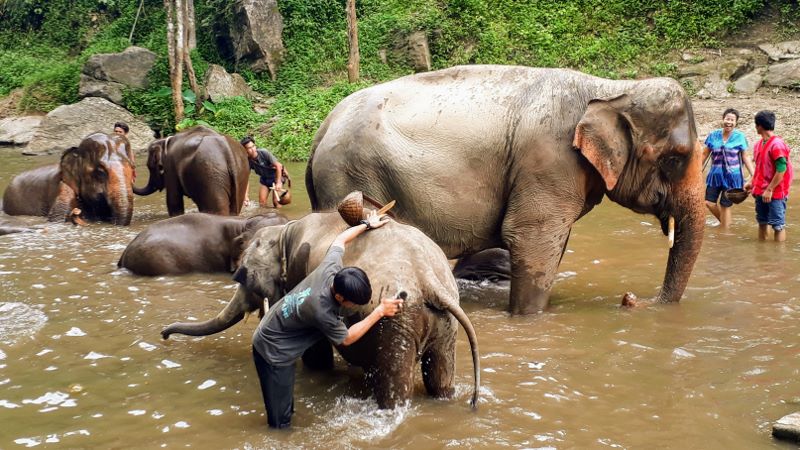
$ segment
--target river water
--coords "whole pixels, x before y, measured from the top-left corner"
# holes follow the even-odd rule
[[[511,318],[507,313],[507,287],[462,283],[462,304],[477,329],[483,374],[479,410],[470,411],[471,367],[468,344],[459,331],[456,396],[450,400],[427,399],[420,379],[411,403],[390,411],[379,411],[363,385],[361,372],[338,359],[335,371],[324,373],[297,370],[295,426],[288,432],[268,431],[249,342],[257,319],[205,339],[176,336],[164,342],[158,333],[167,323],[211,317],[226,304],[236,287],[226,274],[143,278],[116,269],[116,262],[128,242],[148,224],[167,217],[163,192],[136,198],[133,226],[47,224],[39,232],[0,236],[0,448],[402,448],[691,448],[718,449],[793,448],[770,438],[771,422],[800,408],[800,205],[790,201],[787,243],[757,242],[751,200],[735,208],[731,232],[707,228],[705,244],[681,304],[619,309],[620,294],[630,290],[642,297],[653,296],[661,282],[668,246],[654,218],[637,215],[607,200],[575,225],[552,297],[552,307],[544,314]],[[3,155],[0,191],[18,172],[56,159]],[[292,219],[310,210],[303,186],[303,164],[289,165],[296,180],[293,204],[282,210]],[[250,198],[257,198],[257,180],[252,176]],[[27,223],[43,224],[42,219],[25,219]],[[187,212],[195,206],[187,199]]]

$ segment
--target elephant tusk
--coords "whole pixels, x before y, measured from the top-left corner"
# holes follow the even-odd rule
[[[672,248],[674,244],[675,228],[675,221],[674,217],[670,215],[668,221],[668,238],[669,246],[670,250]]]

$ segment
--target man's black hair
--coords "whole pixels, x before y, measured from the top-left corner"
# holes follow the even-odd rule
[[[344,299],[358,305],[364,305],[368,303],[372,294],[372,290],[370,282],[365,272],[361,269],[357,267],[345,267],[335,275],[333,283],[333,289],[336,294],[340,294]]]
[[[121,128],[127,134],[129,131],[129,126],[124,122],[115,122],[113,126],[114,129],[119,128]]]
[[[248,143],[253,142],[254,144],[254,140],[251,136],[247,136],[243,138],[242,138],[240,142],[240,143],[242,146],[246,146]]]
[[[733,108],[728,108],[723,112],[722,116],[723,120],[728,114],[734,114],[736,118],[737,123],[740,117],[739,111]]]
[[[773,131],[775,125],[776,117],[773,111],[763,110],[758,112],[755,116],[755,125],[760,126],[767,131]]]

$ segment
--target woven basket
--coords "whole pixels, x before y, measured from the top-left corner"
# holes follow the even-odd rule
[[[733,203],[738,204],[746,200],[749,195],[747,191],[737,188],[727,190],[723,193],[724,197]]]
[[[337,207],[339,214],[348,225],[353,226],[358,225],[360,221],[364,219],[363,195],[361,191],[354,191],[349,194],[341,201]]]

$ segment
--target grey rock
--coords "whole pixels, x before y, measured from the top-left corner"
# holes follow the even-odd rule
[[[682,78],[694,76],[709,76],[716,73],[721,79],[730,80],[734,80],[748,71],[750,67],[750,59],[739,57],[731,58],[716,58],[699,63],[687,65],[678,69],[678,77]]]
[[[734,91],[738,93],[746,93],[750,94],[755,93],[762,83],[765,70],[764,68],[759,68],[741,77],[734,82]]]
[[[800,412],[796,412],[781,418],[773,424],[772,435],[777,438],[796,442],[800,442]]]
[[[765,79],[765,83],[771,86],[786,87],[792,87],[800,85],[800,59],[796,59],[788,62],[778,64],[774,64],[768,67]]]
[[[800,41],[786,41],[775,44],[767,43],[759,45],[759,48],[767,54],[771,60],[776,61],[787,59],[793,59],[800,58]]]
[[[704,99],[713,98],[725,98],[730,97],[730,93],[728,91],[729,82],[723,79],[717,73],[713,73],[709,77],[700,91],[696,94],[698,98]]]
[[[238,74],[229,74],[222,66],[211,64],[206,72],[204,83],[207,97],[216,102],[226,97],[243,96],[251,99],[254,98],[254,93],[242,76]]]
[[[79,91],[80,97],[101,97],[117,104],[122,104],[122,92],[126,87],[142,89],[147,87],[148,82],[147,76],[156,61],[156,54],[149,50],[139,47],[129,47],[120,53],[96,54],[89,58],[82,69]]]
[[[409,61],[416,72],[431,71],[431,56],[427,36],[424,31],[418,31],[408,35],[406,50]]]
[[[278,8],[277,0],[240,0],[235,3],[235,17],[234,22],[238,26],[230,28],[236,61],[248,63],[251,68],[257,72],[269,71],[271,78],[275,80],[285,51],[282,40],[283,19]]]
[[[11,117],[0,119],[0,144],[9,145],[25,145],[32,139],[43,118],[42,116],[23,116],[21,117]]]
[[[140,152],[145,150],[154,137],[153,133],[146,123],[136,118],[129,112],[123,108],[102,98],[96,97],[88,97],[75,104],[59,106],[44,117],[37,130],[25,149],[25,154],[51,154],[61,152],[67,148],[77,145],[86,135],[96,132],[113,133],[113,124],[118,121],[126,122],[129,126],[130,130],[128,138],[134,151]]]

